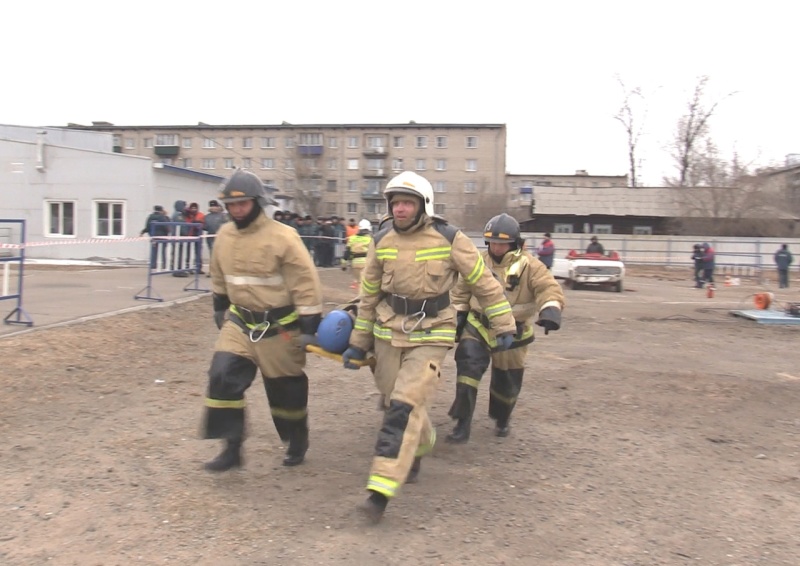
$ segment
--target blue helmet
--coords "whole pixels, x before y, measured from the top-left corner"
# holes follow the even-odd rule
[[[321,321],[317,330],[317,340],[320,347],[329,352],[340,354],[348,348],[350,335],[353,327],[353,322],[351,316],[346,312],[342,310],[332,310]]]

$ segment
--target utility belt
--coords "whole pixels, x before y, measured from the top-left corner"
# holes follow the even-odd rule
[[[278,307],[265,311],[254,311],[238,305],[230,305],[229,310],[232,316],[228,317],[247,334],[252,342],[257,342],[263,338],[268,338],[286,330],[290,330],[299,326],[299,316],[293,305]]]
[[[394,294],[388,294],[385,298],[386,303],[393,309],[396,314],[403,315],[413,315],[423,313],[428,317],[438,317],[439,311],[450,305],[450,297],[448,292],[440,295],[424,299],[412,299]]]

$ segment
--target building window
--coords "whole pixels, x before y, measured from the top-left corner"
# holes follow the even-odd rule
[[[125,145],[126,149],[135,149],[136,147],[136,143],[134,138],[125,138]]]
[[[464,184],[464,192],[467,193],[476,193],[477,191],[477,183],[474,181],[466,181]]]
[[[192,148],[193,140],[193,138],[189,137],[184,137],[182,140],[182,144],[183,148],[190,149]]]
[[[338,138],[334,136],[332,136],[327,138],[328,146],[330,148],[334,149],[338,148]]]
[[[289,136],[284,139],[284,144],[285,148],[292,148],[296,147],[296,142],[294,137],[293,136]]]
[[[216,167],[216,159],[211,158],[209,159],[202,159],[202,169],[215,169]]]
[[[335,180],[327,180],[326,183],[326,190],[330,192],[334,192],[337,191],[337,181]]]
[[[295,183],[293,179],[287,179],[285,182],[285,190],[288,192],[292,192],[294,191]]]
[[[181,161],[183,167],[187,169],[191,169],[192,167],[192,159],[190,158],[183,158]]]
[[[157,134],[155,140],[155,146],[178,146],[178,136],[174,134]]]
[[[555,223],[553,233],[563,233],[567,234],[569,233],[573,233],[573,224]]]
[[[95,211],[94,216],[95,221],[94,226],[95,237],[120,237],[125,235],[124,217],[125,203],[118,201],[95,201],[94,206]]]
[[[358,181],[354,180],[349,180],[347,181],[348,185],[348,189],[347,187],[348,192],[357,192],[358,190]]]
[[[467,160],[466,161],[466,171],[473,172],[477,171],[477,160],[475,159],[469,159]]]
[[[465,144],[466,148],[477,148],[478,146],[478,140],[477,136],[467,136],[465,141],[466,143]]]
[[[147,149],[152,148],[153,146],[153,142],[152,138],[143,138],[143,147]]]
[[[358,211],[357,207],[357,203],[354,203],[350,202],[352,203],[347,203],[347,212],[350,213],[357,213]]]
[[[613,234],[613,226],[609,224],[595,224],[593,232],[596,234]]]
[[[216,144],[214,138],[204,138],[203,143],[203,148],[206,149],[212,149],[216,148]]]
[[[435,181],[433,184],[434,192],[438,193],[442,193],[446,192],[446,181]]]
[[[383,202],[370,202],[366,204],[366,211],[368,214],[381,215],[385,214],[385,210],[386,204]]]
[[[326,205],[326,209],[328,214],[334,215],[338,212],[337,211],[336,203],[331,202],[327,202]]]
[[[261,169],[274,169],[274,159],[270,158],[263,158],[261,161]]]
[[[242,161],[242,168],[245,169],[251,169],[252,167],[252,163],[251,158],[243,158]]]
[[[321,133],[304,133],[299,135],[299,142],[301,146],[319,146],[323,145],[323,137]]]
[[[273,137],[262,137],[261,140],[261,149],[275,148],[275,138]]]
[[[652,226],[633,226],[633,235],[652,235],[653,231]]]
[[[371,194],[376,195],[380,194],[382,186],[382,181],[375,179],[371,179],[367,181],[366,192]]]
[[[350,148],[358,148],[359,146],[359,137],[357,136],[348,136],[347,139],[347,147]]]
[[[426,160],[424,159],[416,159],[415,162],[415,169],[418,171],[425,171],[426,169]]]
[[[437,159],[436,162],[436,170],[439,171],[445,171],[446,169],[446,159]]]
[[[234,138],[232,137],[226,137],[224,141],[224,147],[230,149],[234,147]]]
[[[436,148],[447,148],[448,146],[448,140],[447,136],[436,136],[435,140],[436,146]]]
[[[67,201],[47,201],[46,235],[51,236],[75,236],[75,203]]]
[[[161,164],[166,165],[173,165],[173,159],[171,158],[162,158],[160,161]]]
[[[416,136],[415,139],[415,147],[419,149],[427,148],[428,144],[428,140],[427,136]]]
[[[112,145],[115,147],[121,147],[122,140],[120,135],[116,134],[115,133],[112,137]]]
[[[393,136],[393,148],[400,149],[404,148],[404,136]]]
[[[336,170],[338,167],[338,161],[334,158],[332,158],[328,160],[328,169],[331,170]]]
[[[253,147],[252,137],[244,137],[242,140],[242,147],[245,149],[252,149]]]
[[[285,164],[284,168],[286,169],[293,170],[294,168],[294,162],[292,158],[288,158],[286,159],[285,160]]]
[[[352,158],[347,160],[347,169],[350,170],[358,170],[359,166],[359,160],[356,158]]]
[[[225,158],[224,161],[224,168],[227,169],[233,169],[234,167],[234,159],[232,158]]]
[[[403,158],[397,158],[392,160],[392,170],[395,171],[400,171],[404,170]]]
[[[434,204],[434,213],[438,215],[444,215],[445,213],[445,205],[443,204]]]
[[[385,161],[381,159],[367,159],[367,168],[370,170],[383,170]]]
[[[367,143],[368,147],[373,149],[384,150],[386,146],[386,140],[385,136],[367,136]]]

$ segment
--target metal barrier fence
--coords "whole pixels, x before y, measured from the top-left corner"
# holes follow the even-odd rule
[[[169,275],[177,277],[193,277],[191,282],[182,289],[186,291],[209,292],[208,288],[201,287],[199,277],[202,273],[203,259],[203,241],[208,238],[203,236],[203,223],[173,222],[153,222],[150,226],[150,254],[147,275],[147,285],[134,296],[135,300],[149,300],[161,302],[164,300],[153,287],[153,280],[155,276]],[[190,234],[193,230],[198,234],[193,236],[184,236],[179,234]]]
[[[5,324],[14,324],[28,326],[33,326],[33,320],[23,308],[23,298],[26,230],[26,221],[22,219],[0,219],[0,235],[6,244],[14,244],[19,247],[8,248],[0,258],[0,264],[2,264],[2,286],[0,290],[0,301],[7,300],[16,300],[16,306],[3,320]],[[15,289],[11,289],[12,273],[12,264],[17,264],[16,285]]]

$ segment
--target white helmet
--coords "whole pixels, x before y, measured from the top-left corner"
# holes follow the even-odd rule
[[[434,195],[431,183],[426,179],[416,173],[409,171],[405,171],[396,176],[389,181],[384,192],[387,201],[387,205],[391,212],[391,199],[393,195],[401,193],[414,195],[422,199],[424,206],[424,212],[430,217],[434,217]]]
[[[359,231],[360,230],[370,230],[372,229],[372,225],[370,221],[366,219],[362,219],[358,224]]]

